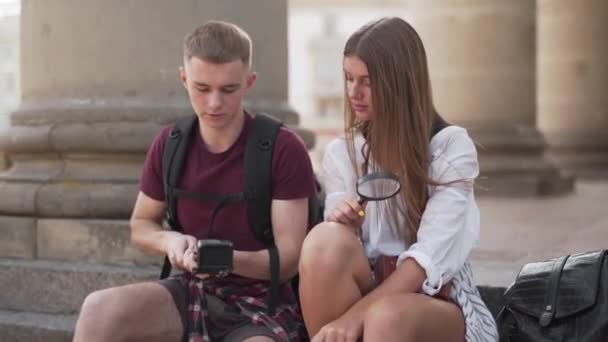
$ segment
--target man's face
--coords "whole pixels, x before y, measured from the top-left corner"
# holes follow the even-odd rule
[[[229,127],[242,112],[244,98],[251,88],[257,76],[240,60],[219,64],[204,61],[196,57],[185,61],[185,66],[180,69],[181,80],[189,95],[192,106],[202,124],[210,128],[221,129]]]

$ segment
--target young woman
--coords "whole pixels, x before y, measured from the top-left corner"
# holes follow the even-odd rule
[[[323,164],[326,190],[326,221],[312,230],[305,240],[300,261],[300,294],[305,323],[313,341],[356,341],[362,338],[366,341],[498,341],[495,322],[476,289],[467,259],[479,236],[479,211],[474,199],[474,182],[479,170],[475,146],[465,129],[445,122],[437,112],[433,104],[425,51],[419,36],[409,24],[398,18],[384,18],[365,25],[349,38],[344,49],[345,103],[345,136],[328,144]],[[360,177],[373,171],[388,171],[400,177],[401,189],[397,196],[385,201],[358,204],[355,184]]]

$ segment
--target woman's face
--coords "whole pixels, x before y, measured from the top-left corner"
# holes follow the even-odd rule
[[[361,59],[355,56],[344,57],[343,66],[345,75],[347,95],[348,97],[350,106],[358,119],[363,121],[370,120],[373,114],[370,80],[367,67],[365,63]]]

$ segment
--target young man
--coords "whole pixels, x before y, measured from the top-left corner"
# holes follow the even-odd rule
[[[301,246],[307,229],[308,198],[314,194],[313,172],[305,146],[293,132],[283,128],[279,130],[272,153],[272,189],[271,218],[273,233],[280,260],[280,279],[282,284],[275,316],[268,314],[265,301],[269,286],[270,273],[269,254],[264,244],[255,238],[248,215],[246,202],[231,203],[219,210],[210,236],[209,226],[216,203],[207,203],[186,198],[178,198],[177,216],[184,232],[161,230],[161,222],[167,208],[162,171],[163,151],[172,127],[166,127],[157,136],[149,149],[140,182],[140,190],[131,219],[132,241],[147,252],[167,255],[173,267],[184,273],[161,281],[129,285],[95,292],[86,297],[75,331],[75,341],[210,341],[298,341],[305,332],[293,292],[286,281],[296,274]],[[180,76],[198,120],[193,129],[178,187],[192,192],[222,194],[243,192],[245,184],[244,155],[247,138],[255,119],[243,109],[243,100],[257,78],[251,70],[251,41],[248,34],[234,24],[214,21],[204,24],[186,37],[184,47],[184,66],[180,70]],[[211,237],[232,241],[234,248],[232,274],[222,278],[207,278],[191,273],[195,266],[197,240]]]

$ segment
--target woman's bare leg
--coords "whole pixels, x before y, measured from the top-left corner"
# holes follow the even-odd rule
[[[450,342],[464,342],[465,324],[461,309],[453,303],[420,294],[411,293],[390,296],[380,299],[370,307],[366,315],[364,323],[364,341],[402,342],[406,341],[427,342],[441,341]]]
[[[341,316],[351,306],[374,287],[374,283],[368,261],[358,237],[354,234],[353,229],[338,223],[324,222],[315,227],[307,236],[304,242],[299,264],[300,284],[299,290],[303,314],[307,329],[310,336],[314,336],[323,326]]]

